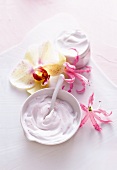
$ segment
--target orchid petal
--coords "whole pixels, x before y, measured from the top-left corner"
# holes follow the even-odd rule
[[[51,43],[49,41],[44,43],[43,43],[41,47],[40,53],[39,53],[41,60],[41,61],[43,64],[48,63],[48,62],[53,60],[53,57],[55,57],[53,51]]]
[[[94,97],[94,92],[90,97],[88,103],[88,107],[92,106],[93,105]]]
[[[39,54],[40,58],[42,64],[46,64],[50,63],[51,60],[51,63],[55,63],[59,62],[59,58],[58,53],[57,54],[53,48],[52,44],[48,41],[48,42],[43,43],[40,50]]]
[[[43,68],[47,71],[50,76],[56,76],[62,73],[64,69],[64,63],[66,60],[66,59],[62,54],[58,54],[59,58],[59,59],[58,63],[48,64],[43,66]]]
[[[32,94],[37,91],[44,88],[48,88],[48,84],[44,86],[41,85],[41,82],[35,82],[35,86],[32,88],[26,91],[30,94]]]
[[[39,63],[40,65],[39,60],[40,56],[39,55],[39,46],[37,45],[33,45],[29,47],[25,55],[24,59],[28,60],[28,62],[31,62],[29,63],[36,67],[36,65],[37,67]]]
[[[59,53],[58,54],[58,63],[62,65],[66,62],[66,58],[63,54]]]
[[[64,66],[57,64],[48,64],[50,65],[46,65],[42,67],[47,71],[50,76],[56,76],[62,73],[64,69]]]
[[[35,82],[32,75],[33,69],[29,62],[28,62],[25,60],[22,61],[22,62],[18,64],[16,68],[15,68],[11,74],[9,79],[10,79],[11,84],[18,88],[24,89],[28,89],[32,88],[35,84]]]

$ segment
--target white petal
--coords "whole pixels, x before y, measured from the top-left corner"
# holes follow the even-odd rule
[[[35,44],[35,45],[30,46],[27,51],[24,58],[30,62],[33,66],[38,66],[39,62],[39,49],[40,49],[39,45]]]
[[[40,58],[42,64],[55,63],[59,61],[59,58],[57,54],[53,48],[52,44],[48,41],[48,42],[45,43],[41,46],[39,54]]]
[[[18,64],[16,68],[15,68],[11,74],[9,79],[10,79],[11,84],[18,88],[24,89],[28,89],[33,87],[35,84],[35,82],[32,74],[31,73],[32,69],[33,69],[29,62],[28,62],[25,60],[22,61],[22,62]]]
[[[37,91],[41,89],[49,87],[48,86],[48,84],[44,86],[42,86],[40,82],[36,82],[34,87],[26,91],[31,94],[32,94]]]
[[[43,68],[47,71],[49,75],[54,76],[56,76],[62,73],[63,73],[64,69],[64,64],[66,60],[66,59],[62,54],[58,54],[59,61],[57,63],[49,64],[44,65]]]

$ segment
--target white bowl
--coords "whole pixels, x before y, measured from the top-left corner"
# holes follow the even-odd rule
[[[42,144],[51,145],[59,144],[66,141],[72,137],[77,131],[81,122],[81,110],[80,105],[76,98],[70,93],[64,90],[59,90],[59,92],[57,98],[65,101],[71,105],[74,111],[75,115],[75,121],[72,122],[75,122],[71,124],[70,127],[73,130],[70,130],[70,133],[64,134],[60,134],[58,138],[58,134],[54,134],[56,135],[54,137],[50,135],[49,137],[49,134],[50,132],[47,133],[47,131],[41,134],[41,137],[39,132],[39,134],[38,133],[38,129],[36,129],[36,134],[38,134],[38,135],[35,136],[29,129],[29,127],[26,123],[26,121],[24,121],[26,117],[26,111],[27,107],[29,107],[31,102],[40,96],[45,95],[45,94],[51,97],[53,93],[54,89],[52,88],[45,88],[47,89],[43,89],[36,92],[32,95],[28,97],[26,101],[24,103],[21,110],[21,122],[24,132],[26,136],[30,141],[34,141]],[[46,132],[48,136],[47,139],[43,138],[43,136]],[[62,120],[64,124],[65,127],[66,125],[65,121]],[[70,114],[69,111],[68,114]],[[55,121],[51,122],[52,123]],[[62,114],[64,114],[63,112]],[[39,117],[39,114],[38,115]],[[70,118],[70,115],[69,116]],[[31,128],[32,130],[32,127]]]

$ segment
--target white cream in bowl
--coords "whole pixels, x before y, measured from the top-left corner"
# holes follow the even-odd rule
[[[81,121],[81,111],[79,103],[73,95],[63,90],[60,90],[58,94],[57,99],[55,103],[54,112],[53,110],[50,114],[49,111],[50,105],[53,92],[53,89],[52,89],[46,88],[48,89],[43,89],[35,93],[28,98],[23,105],[21,112],[21,123],[26,136],[29,140],[38,142],[39,143],[50,145],[58,144],[64,142],[72,137],[78,129]]]
[[[79,59],[79,60],[77,64],[76,63],[77,68],[81,68],[85,66],[88,62],[90,57],[90,44],[88,39],[86,35],[87,34],[85,34],[80,30],[71,30],[67,31],[63,31],[60,35],[59,34],[55,40],[55,46],[58,51],[63,54],[64,54],[67,60],[70,64],[74,64],[74,60],[78,53]]]

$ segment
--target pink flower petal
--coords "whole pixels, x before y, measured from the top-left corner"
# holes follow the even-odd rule
[[[78,94],[79,93],[83,93],[85,90],[85,86],[86,84],[89,85],[89,80],[79,73],[77,73],[81,71],[82,73],[85,72],[89,72],[91,69],[89,66],[85,67],[87,69],[82,71],[81,69],[80,71],[76,69],[75,65],[72,65],[67,62],[65,64],[64,62],[65,70],[64,68],[64,73],[69,76],[69,79],[65,79],[66,82],[70,84],[70,90],[69,88],[70,93],[73,87],[73,84],[71,83],[74,83],[75,79],[79,79],[77,80],[81,81],[82,85],[83,86],[81,90],[76,90]],[[78,58],[75,59],[78,60]]]
[[[103,120],[98,116],[95,114],[94,117],[99,121],[103,123],[108,123],[113,121],[110,120]]]
[[[82,93],[85,91],[85,85],[88,84],[89,84],[89,80],[87,79],[83,76],[79,74],[75,74],[76,77],[81,81],[83,88],[80,90],[76,90],[76,92],[81,94]]]
[[[93,105],[94,97],[94,92],[90,97],[89,99],[88,106],[89,107]]]
[[[88,110],[88,109],[85,105],[81,104],[80,105],[82,110],[86,112],[87,114]]]
[[[81,127],[85,124],[89,117],[88,111],[87,113],[83,119],[82,120],[80,126]]]
[[[62,87],[62,91],[65,87],[65,86],[64,84]]]
[[[112,114],[112,113],[111,111],[109,115],[105,110],[100,109],[92,111],[92,108],[90,110],[90,106],[91,108],[93,104],[94,98],[94,92],[89,98],[88,107],[84,106],[86,105],[80,104],[82,110],[86,112],[86,116],[82,119],[80,127],[83,126],[84,122],[85,124],[88,119],[88,117],[89,117],[94,127],[97,131],[101,131],[102,130],[98,123],[97,123],[96,119],[101,122],[103,123],[107,123],[112,122],[112,121],[108,119],[106,120],[104,120],[95,113],[97,113],[101,114],[102,113],[106,118]]]
[[[77,55],[74,61],[74,65],[76,66],[76,65],[79,60],[79,56]]]
[[[81,81],[81,82],[85,82],[84,83],[89,85],[89,80],[80,74],[76,73],[74,73],[75,77]]]
[[[90,66],[85,66],[86,70],[84,71],[88,73],[91,72],[92,67]]]
[[[96,113],[102,114],[101,113],[105,116],[109,116],[113,113],[112,112],[108,113],[104,110],[100,109],[96,110],[93,111]]]
[[[92,113],[94,112],[90,111],[89,115],[92,123],[96,130],[101,131],[101,127],[98,125],[95,119],[93,114]]]
[[[96,125],[93,125],[97,131],[101,131],[102,129],[98,124],[94,124]]]
[[[68,72],[67,74],[69,77],[69,79],[66,79],[64,80],[68,83],[74,83],[75,79],[75,76],[72,74]]]
[[[64,64],[66,72],[74,72],[75,69],[76,71],[76,67],[75,66],[68,63],[68,62],[64,62],[66,63]]]
[[[70,84],[70,90],[69,88],[68,92],[71,92],[73,88],[73,83]]]
[[[76,50],[77,56],[75,57],[74,64],[72,64],[76,66],[76,65],[79,60],[79,58],[78,51],[74,48],[70,48],[73,49],[75,52]]]
[[[91,72],[91,67],[90,66],[85,66],[85,68],[82,69],[76,70],[77,73],[81,74],[86,72],[87,73]],[[86,69],[85,69],[86,68]]]
[[[77,90],[75,91],[79,94],[82,94],[85,90],[85,84],[81,90]]]

